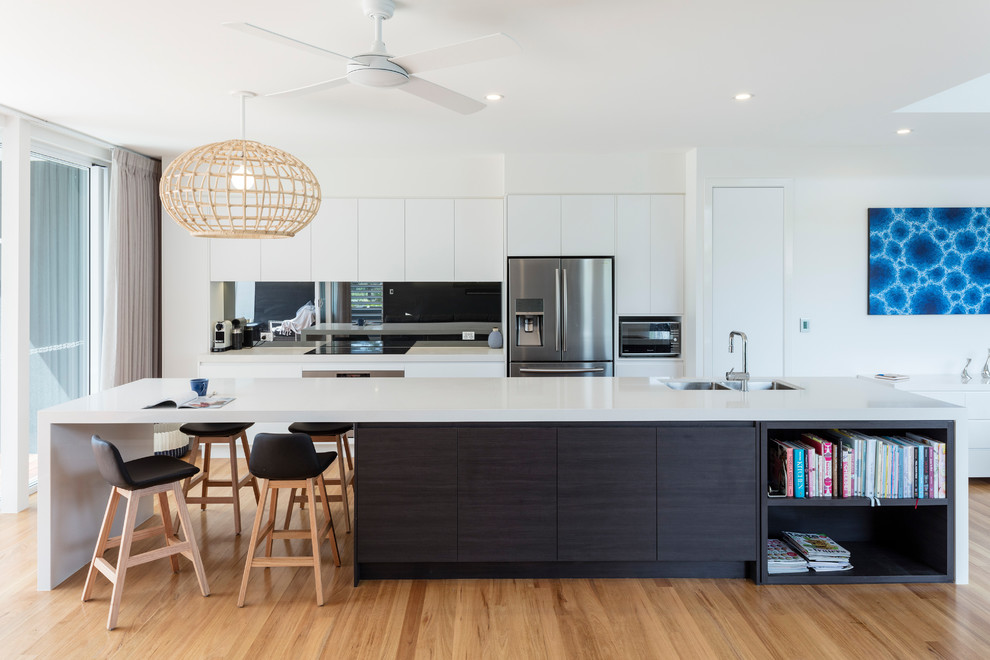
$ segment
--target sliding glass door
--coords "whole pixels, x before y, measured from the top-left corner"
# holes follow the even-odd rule
[[[37,410],[89,394],[90,389],[91,350],[92,342],[90,324],[92,291],[90,270],[91,248],[91,167],[33,154],[31,164],[30,232],[31,236],[30,279],[30,451],[29,482],[37,480]]]

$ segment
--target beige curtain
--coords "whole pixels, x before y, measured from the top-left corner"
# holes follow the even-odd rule
[[[103,346],[101,372],[101,387],[105,389],[147,377],[159,377],[161,373],[161,209],[158,192],[161,162],[121,149],[114,149],[110,177],[109,217],[104,236],[104,283]]]

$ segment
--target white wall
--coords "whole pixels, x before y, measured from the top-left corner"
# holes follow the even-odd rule
[[[589,193],[622,194],[685,193],[685,154],[681,152],[645,152],[641,153],[607,154],[510,154],[505,156],[505,183],[504,194],[576,194]]]
[[[785,321],[785,342],[788,352],[787,373],[791,375],[851,375],[884,371],[916,373],[958,373],[969,356],[975,360],[970,372],[978,374],[990,346],[990,319],[986,316],[868,316],[867,309],[868,240],[867,209],[871,207],[990,206],[990,160],[979,150],[910,149],[728,150],[699,149],[697,184],[703,190],[711,180],[731,178],[793,179],[794,234],[792,279],[787,283],[791,309]],[[708,212],[702,199],[696,207],[692,239],[703,245],[703,215]],[[799,318],[811,318],[811,333],[799,333]],[[700,329],[693,336],[700,347]],[[751,344],[761,340],[750,336]]]

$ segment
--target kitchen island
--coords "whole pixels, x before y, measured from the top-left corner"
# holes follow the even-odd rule
[[[737,555],[722,562],[717,544],[698,553],[706,575],[734,575],[757,566],[768,510],[763,492],[766,434],[840,426],[864,428],[926,430],[950,442],[952,459],[948,501],[922,503],[924,522],[942,527],[928,530],[943,558],[939,564],[881,576],[892,581],[934,580],[964,582],[968,579],[966,483],[957,463],[966,446],[962,408],[854,378],[788,378],[801,389],[760,391],[677,391],[658,378],[533,379],[479,378],[387,379],[211,379],[210,390],[236,399],[223,408],[204,410],[142,408],[166,394],[186,388],[186,379],[144,380],[56,406],[39,412],[39,479],[38,588],[51,589],[88,562],[105,503],[106,487],[97,471],[88,440],[94,432],[119,445],[125,460],[151,452],[153,423],[340,421],[356,422],[358,488],[356,516],[356,577],[408,576],[445,566],[455,575],[462,568],[504,575],[517,571],[561,571],[571,562],[612,575],[640,575],[658,571],[657,561],[621,559],[614,563],[582,558],[582,537],[594,548],[610,545],[607,535],[592,533],[590,524],[615,515],[584,508],[604,500],[582,499],[581,493],[611,492],[638,481],[621,470],[650,478],[650,465],[657,467],[653,509],[641,510],[645,492],[618,492],[638,521],[653,519],[679,533],[636,548],[639,553],[692,540],[695,521],[730,521],[731,529],[746,529],[748,541],[727,543]],[[912,508],[894,505],[872,514],[861,502],[841,502],[814,515],[816,522],[856,527],[889,525],[888,509],[901,517]],[[572,496],[570,504],[553,502],[557,538],[571,539],[569,549],[548,561],[529,559],[551,551],[548,539],[526,536],[550,519],[550,490]],[[708,505],[705,515],[692,519],[693,493],[718,491],[721,483],[738,496],[736,502],[723,501],[724,516]],[[403,523],[417,526],[421,555],[392,561],[404,541]],[[440,508],[404,494],[401,488],[435,484]],[[521,483],[520,497],[537,497],[495,511],[489,507]],[[403,503],[405,523],[383,515],[382,503],[392,497]],[[500,524],[529,509],[535,517],[518,520],[519,537],[512,537]],[[711,476],[719,457],[738,460],[724,480]],[[699,566],[676,559],[660,568],[688,575]],[[595,471],[614,448],[619,472]],[[559,472],[557,457],[561,440],[576,449],[560,455],[573,460]],[[522,553],[520,562],[499,555],[506,543]],[[664,466],[669,447],[684,449]],[[463,544],[466,561],[449,561]],[[442,517],[436,536],[425,531]],[[448,537],[460,524],[465,538]],[[745,510],[744,526],[733,512]],[[787,515],[795,514],[790,506],[776,508]],[[633,527],[623,532],[641,541]]]

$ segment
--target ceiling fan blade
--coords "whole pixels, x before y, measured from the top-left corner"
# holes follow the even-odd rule
[[[502,33],[494,34],[455,44],[389,59],[410,73],[415,73],[487,60],[517,54],[520,50],[518,43],[510,37]]]
[[[415,76],[410,76],[408,82],[395,88],[399,90],[407,92],[461,114],[470,114],[486,108],[486,104]]]
[[[265,94],[264,97],[284,97],[299,96],[324,90],[339,86],[347,83],[348,81],[346,76],[338,78],[332,79],[296,88]]]
[[[350,57],[277,33],[249,23],[237,22],[229,22],[221,24],[225,27],[282,44],[324,56],[330,56],[343,59],[347,61],[352,61]]]

